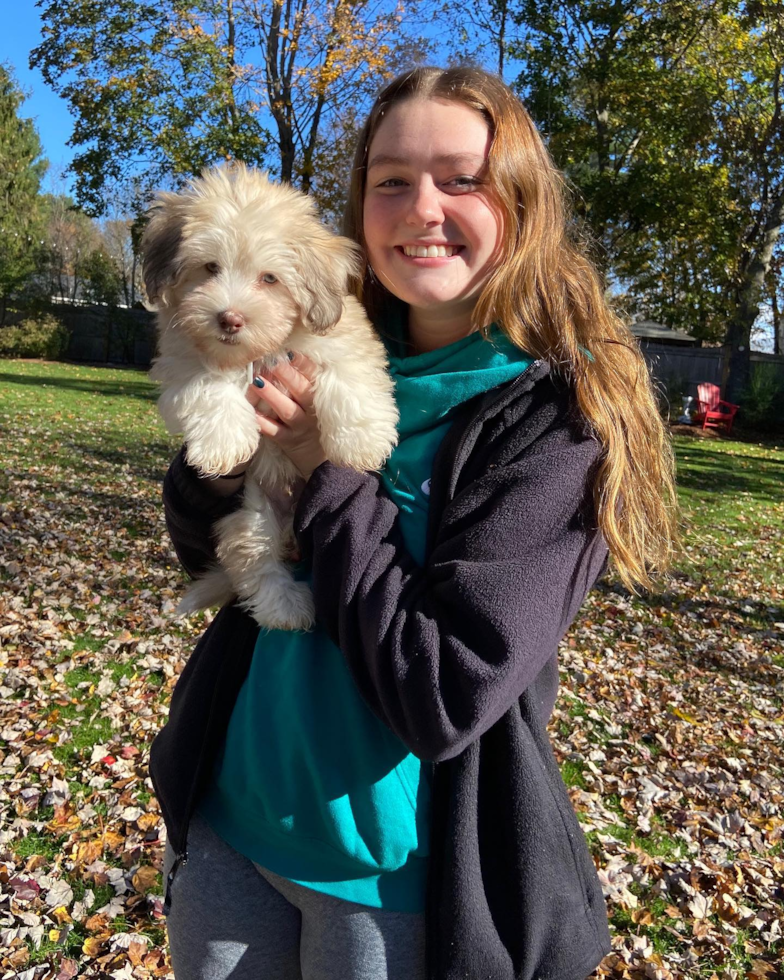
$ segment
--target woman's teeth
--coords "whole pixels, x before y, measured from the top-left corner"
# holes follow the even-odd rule
[[[429,245],[431,246],[403,246],[403,250],[406,256],[415,257],[450,257],[456,252],[458,247]]]

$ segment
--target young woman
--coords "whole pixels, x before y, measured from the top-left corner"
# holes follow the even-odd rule
[[[668,564],[674,537],[672,463],[645,366],[630,334],[607,307],[595,270],[568,237],[559,176],[520,101],[495,77],[473,69],[419,69],[394,80],[379,97],[359,138],[347,213],[347,231],[364,249],[363,299],[388,348],[401,416],[399,445],[382,473],[355,473],[324,460],[310,394],[311,366],[298,354],[248,390],[248,398],[273,408],[275,419],[259,418],[260,431],[290,455],[305,479],[294,527],[316,600],[318,627],[310,634],[262,631],[234,605],[222,609],[194,652],[174,691],[169,722],[153,744],[151,768],[169,834],[165,868],[169,936],[176,979],[340,980],[583,980],[610,949],[606,915],[598,880],[545,733],[557,691],[557,645],[610,556],[625,583],[649,585],[651,572]],[[185,567],[195,573],[211,559],[210,526],[239,503],[242,474],[201,481],[179,455],[166,477],[165,502],[171,533]]]

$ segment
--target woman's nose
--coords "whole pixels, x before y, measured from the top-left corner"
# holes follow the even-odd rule
[[[444,216],[437,187],[430,181],[421,181],[414,189],[407,218],[409,225],[425,225],[442,222]]]

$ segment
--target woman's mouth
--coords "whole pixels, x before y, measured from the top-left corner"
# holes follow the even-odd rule
[[[403,245],[395,246],[395,250],[409,258],[426,258],[430,259],[437,258],[450,258],[456,255],[464,249],[464,245],[436,245],[432,244],[428,245],[423,244],[421,245]]]

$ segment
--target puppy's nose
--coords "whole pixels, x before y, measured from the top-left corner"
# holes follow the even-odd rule
[[[245,321],[243,315],[230,311],[224,311],[218,315],[218,320],[221,330],[229,334],[236,334],[244,325]]]

